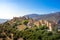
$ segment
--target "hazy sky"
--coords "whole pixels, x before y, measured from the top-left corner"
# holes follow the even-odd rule
[[[16,16],[22,16],[28,14],[34,14],[32,13],[36,14],[34,13],[39,14],[47,14],[52,12],[56,12],[60,11],[60,0],[0,0],[0,18],[8,19],[13,17]]]

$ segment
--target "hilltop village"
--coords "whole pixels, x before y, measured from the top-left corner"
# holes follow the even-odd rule
[[[14,23],[18,22],[18,25],[20,21],[20,25],[17,26],[17,29],[20,30],[24,30],[26,27],[31,28],[35,26],[37,27],[41,26],[45,26],[44,25],[48,27],[48,31],[52,31],[58,29],[57,25],[58,27],[58,23],[54,21],[45,20],[41,19],[42,20],[37,20],[27,17],[14,17],[10,22],[9,20],[9,24],[13,25]],[[25,22],[27,23],[24,23]]]
[[[59,24],[57,22],[53,21],[46,20],[40,19],[42,20],[36,20],[28,17],[22,16],[24,17],[12,17],[14,18],[2,24],[0,24],[0,40],[55,40],[60,39],[60,32],[58,32],[59,30],[58,31],[59,27]]]

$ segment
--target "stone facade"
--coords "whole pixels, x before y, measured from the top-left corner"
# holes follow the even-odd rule
[[[54,22],[46,20],[40,20],[33,23],[37,26],[43,25],[41,26],[46,25],[49,29],[49,31],[51,31],[55,29],[57,24]]]
[[[29,19],[29,21],[27,25],[29,28],[33,27],[34,23],[33,25],[34,21],[33,19]]]
[[[37,21],[33,23],[35,24],[33,25],[36,25],[38,27],[42,24],[38,21]]]
[[[49,31],[55,30],[53,29],[55,28],[57,24],[55,22],[46,20],[40,20],[41,26],[43,24],[47,26],[49,29]]]

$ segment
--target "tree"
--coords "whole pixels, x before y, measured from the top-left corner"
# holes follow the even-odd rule
[[[28,21],[29,20],[24,20],[23,24],[27,25]]]
[[[45,26],[39,26],[39,29],[43,30],[47,30],[48,28],[48,27],[44,25]]]

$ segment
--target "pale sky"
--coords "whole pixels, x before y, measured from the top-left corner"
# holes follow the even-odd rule
[[[49,1],[47,0],[0,0],[0,18],[5,19],[10,19],[16,16],[17,17],[29,14],[34,14],[32,13],[41,14],[48,14],[48,13],[60,11],[60,7],[59,4],[60,6],[60,1],[58,0],[59,1],[55,0],[52,0],[54,1],[50,0]]]

